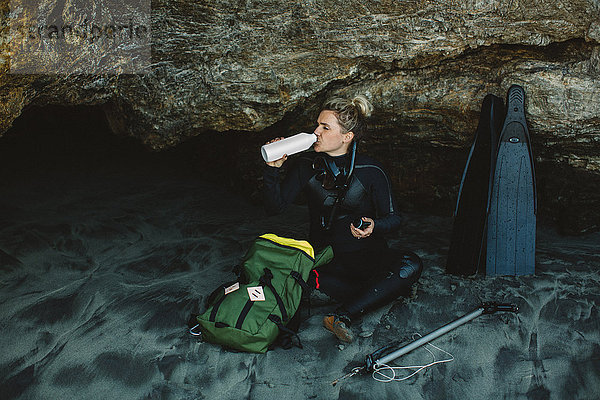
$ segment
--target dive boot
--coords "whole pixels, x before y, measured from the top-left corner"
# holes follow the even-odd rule
[[[350,328],[350,322],[349,318],[333,314],[324,317],[323,322],[323,326],[328,330],[334,334],[340,341],[347,343],[351,343],[354,338],[352,332]]]

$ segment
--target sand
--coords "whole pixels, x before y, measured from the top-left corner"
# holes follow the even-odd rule
[[[581,237],[561,237],[548,226],[539,225],[536,275],[524,277],[462,278],[445,274],[443,269],[451,230],[451,218],[406,214],[402,230],[390,238],[392,244],[414,250],[425,261],[425,271],[413,295],[374,312],[353,327],[360,336],[354,344],[341,345],[321,325],[322,316],[336,304],[315,298],[311,316],[302,324],[299,334],[305,349],[276,349],[263,355],[230,352],[192,337],[186,332],[189,314],[204,310],[204,299],[216,286],[233,278],[232,270],[256,236],[268,232],[303,239],[307,231],[305,208],[294,205],[287,214],[267,218],[260,207],[223,188],[167,166],[131,163],[84,169],[63,166],[20,175],[17,179],[3,179],[0,220],[0,398],[5,399],[316,399],[595,399],[600,397],[600,347],[598,306],[600,302],[600,234]],[[520,313],[485,315],[436,340],[434,344],[454,355],[455,361],[432,367],[403,382],[379,383],[369,375],[354,376],[333,387],[331,382],[362,363],[366,355],[393,340],[409,341],[416,333],[425,334],[474,309],[483,300],[518,304]],[[397,365],[429,362],[430,355],[422,348],[396,361]]]

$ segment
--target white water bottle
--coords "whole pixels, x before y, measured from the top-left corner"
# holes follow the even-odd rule
[[[270,162],[275,161],[281,158],[285,155],[290,155],[309,149],[317,139],[317,136],[313,133],[300,133],[293,136],[268,144],[262,146],[260,151],[265,162]]]

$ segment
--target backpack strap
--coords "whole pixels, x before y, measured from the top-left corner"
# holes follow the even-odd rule
[[[297,271],[292,271],[291,273],[290,271],[290,276],[295,279],[302,288],[304,290],[308,292],[312,292],[312,289],[308,283],[302,279],[301,274]]]
[[[224,300],[226,296],[223,296],[214,304],[209,317],[209,321],[214,322],[215,322],[216,316],[219,308],[221,304]]]
[[[244,321],[253,305],[254,305],[254,301],[248,300],[240,313],[235,326],[236,329],[241,329]]]
[[[274,296],[276,300],[282,316],[283,321],[288,321],[288,314],[286,310],[282,300],[280,296],[275,289],[271,282],[273,275],[269,268],[264,268],[264,273],[259,280],[262,286],[269,287]]]
[[[284,326],[282,321],[277,315],[271,314],[267,318],[277,325],[280,331],[280,337],[281,335],[280,342],[281,346],[285,349],[291,348],[294,344],[292,339],[295,337],[298,343],[296,346],[303,350],[303,347],[299,337],[295,332],[288,328]]]

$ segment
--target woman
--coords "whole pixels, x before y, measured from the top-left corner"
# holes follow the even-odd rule
[[[309,240],[317,249],[331,244],[335,256],[331,263],[315,272],[315,283],[317,288],[342,303],[334,314],[325,316],[323,325],[344,342],[352,342],[353,336],[350,326],[351,322],[368,310],[381,306],[406,293],[421,274],[422,262],[416,254],[389,249],[383,235],[398,230],[401,221],[396,209],[388,177],[380,165],[369,157],[356,153],[356,143],[365,135],[366,120],[372,113],[372,105],[363,95],[350,99],[335,98],[326,102],[318,117],[315,132],[317,140],[313,146],[314,152],[301,155],[290,168],[283,181],[279,180],[280,168],[287,160],[287,155],[274,162],[268,162],[264,173],[265,201],[267,210],[272,213],[281,212],[302,190],[307,193],[310,221],[310,231]]]

